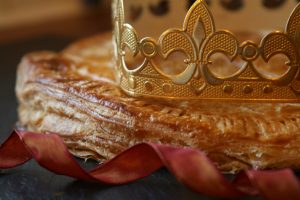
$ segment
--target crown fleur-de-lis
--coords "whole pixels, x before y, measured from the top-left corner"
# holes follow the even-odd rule
[[[119,64],[117,68],[117,72],[120,78],[120,87],[128,94],[134,96],[146,96],[162,98],[199,99],[203,100],[258,101],[300,102],[300,13],[300,3],[293,11],[288,21],[285,32],[276,31],[270,33],[262,39],[260,45],[252,41],[239,42],[234,34],[227,30],[216,30],[213,17],[209,9],[204,0],[197,0],[190,8],[185,18],[182,28],[172,29],[167,30],[161,35],[157,41],[151,37],[139,38],[137,33],[131,25],[124,22],[124,9],[123,0],[114,0],[114,14],[115,28],[114,35],[117,52],[116,58]],[[186,66],[184,71],[175,75],[168,74],[161,69],[155,58],[160,56],[167,61],[172,53],[180,52],[184,53],[187,58],[184,62]],[[228,58],[229,61],[234,62],[238,58],[242,64],[234,74],[224,76],[215,74],[210,67],[215,63],[214,54],[221,54]],[[259,59],[266,63],[279,55],[284,55],[288,61],[286,64],[287,68],[284,74],[276,77],[271,77],[263,70],[261,65],[256,61]],[[127,66],[126,58],[126,50],[131,52],[134,60],[137,55],[143,58],[143,62],[137,67],[133,69]],[[218,66],[224,68],[228,66]]]
[[[171,29],[162,34],[159,40],[159,43],[161,47],[161,53],[166,60],[170,54],[179,51],[183,52],[188,57],[187,61],[186,59],[187,67],[185,71],[178,75],[168,77],[172,79],[175,84],[185,84],[190,81],[193,76],[198,73],[197,68],[200,62],[199,57],[201,47],[206,38],[215,31],[215,29],[211,14],[208,9],[205,3],[200,0],[198,0],[190,9],[185,19],[182,29]]]

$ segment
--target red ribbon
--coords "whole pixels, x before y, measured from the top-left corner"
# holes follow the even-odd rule
[[[252,170],[244,172],[236,176],[234,180],[230,182],[222,175],[211,161],[207,158],[205,154],[197,150],[189,148],[178,148],[150,143],[145,143],[134,146],[111,160],[90,171],[86,171],[77,163],[69,152],[62,139],[57,134],[39,134],[27,132],[14,131],[4,144],[0,146],[0,169],[6,169],[15,167],[25,163],[33,158],[42,166],[53,172],[78,179],[89,181],[95,181],[109,185],[129,183],[147,176],[163,166],[175,175],[178,180],[193,190],[199,193],[210,196],[225,198],[239,198],[243,196],[248,196],[259,195],[268,200],[280,200],[284,199],[295,200],[300,200],[300,182],[291,169],[287,169],[276,171],[260,171]]]

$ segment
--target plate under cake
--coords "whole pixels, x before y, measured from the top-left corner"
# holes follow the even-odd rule
[[[26,55],[19,65],[16,90],[19,103],[19,123],[28,130],[41,133],[56,132],[63,138],[71,153],[78,157],[91,158],[101,161],[109,159],[128,148],[138,143],[148,141],[178,146],[198,148],[204,151],[216,164],[223,172],[236,172],[247,168],[269,169],[290,167],[296,169],[300,169],[300,104],[260,103],[225,103],[190,101],[183,101],[134,98],[126,96],[119,88],[114,79],[111,38],[110,34],[105,34],[82,40],[75,43],[60,53],[48,52],[37,52]]]

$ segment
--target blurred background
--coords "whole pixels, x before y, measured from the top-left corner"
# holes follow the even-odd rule
[[[97,33],[109,29],[110,25],[110,11],[108,6],[107,0],[29,0],[0,0],[0,44],[6,43],[22,39],[26,39],[36,37],[43,35],[53,35],[77,38]]]
[[[109,30],[111,26],[110,13],[110,0],[0,0],[0,92],[0,143],[8,136],[18,120],[17,111],[17,102],[14,90],[15,86],[17,66],[24,55],[30,52],[43,50],[54,51],[60,51],[72,42],[84,37],[86,37]]]
[[[110,11],[110,6],[111,0],[0,0],[0,44],[8,43],[24,39],[35,38],[47,35],[71,38],[75,39],[95,34],[104,31],[109,30],[111,26]],[[300,0],[206,0],[214,16],[218,29],[225,28],[232,30],[261,29],[267,29],[271,28],[282,29],[289,15],[293,8]],[[149,31],[153,31],[153,36],[157,36],[170,26],[179,27],[188,9],[196,0],[125,0],[126,17],[128,21],[133,24],[140,34],[149,36]],[[148,27],[156,26],[156,29],[149,30]],[[252,13],[255,9],[255,14]]]

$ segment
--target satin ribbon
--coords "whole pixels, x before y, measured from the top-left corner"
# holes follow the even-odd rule
[[[34,159],[43,167],[55,173],[87,181],[93,181],[110,185],[123,184],[135,181],[149,175],[162,167],[166,167],[181,182],[193,190],[204,195],[225,198],[239,198],[245,196],[260,196],[268,200],[284,200],[282,199],[296,200],[300,200],[300,182],[291,169],[286,169],[275,171],[260,171],[252,170],[241,173],[232,181],[227,180],[209,159],[199,150],[188,148],[179,148],[151,143],[145,143],[139,144],[129,149],[107,162],[90,171],[84,170],[75,160],[69,152],[62,139],[57,134],[39,134],[28,132],[14,131],[8,139],[0,147],[0,169],[6,169],[15,167],[23,164],[32,159]]]

